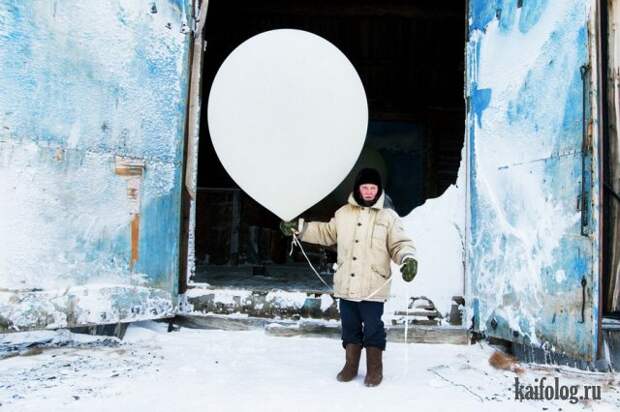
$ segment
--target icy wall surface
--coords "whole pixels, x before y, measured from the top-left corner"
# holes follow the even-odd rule
[[[595,327],[597,286],[593,281],[595,239],[593,233],[582,235],[582,213],[577,206],[581,191],[582,167],[586,168],[585,179],[591,179],[592,160],[582,148],[584,82],[580,68],[589,62],[588,41],[589,2],[584,0],[567,0],[553,3],[545,0],[518,2],[514,0],[492,1],[470,1],[467,73],[467,91],[470,101],[468,117],[469,148],[469,205],[467,241],[467,298],[477,326],[491,335],[522,341],[576,356],[591,357],[596,344]],[[597,183],[586,180],[587,204],[596,197]],[[594,217],[586,215],[589,227],[595,227]]]
[[[115,312],[106,316],[117,319],[124,295],[117,287],[126,286],[126,294],[135,293],[135,287],[157,288],[165,292],[172,303],[177,288],[180,188],[188,72],[188,28],[189,0],[160,0],[154,1],[110,0],[94,2],[27,0],[0,3],[0,235],[0,291],[16,294],[10,299],[19,303],[20,313],[28,312],[22,301],[36,302],[36,291],[72,293],[68,289],[79,286],[78,297],[92,284],[98,292],[109,285],[111,292],[101,294],[117,301],[99,304],[92,309],[106,308]],[[24,325],[23,319],[5,319],[11,313],[4,298],[0,302],[0,323]],[[88,304],[89,300],[76,298],[74,305]],[[157,306],[161,308],[161,294],[157,292]],[[152,293],[140,293],[148,300]]]
[[[415,243],[418,263],[418,273],[412,282],[408,283],[403,280],[398,265],[392,263],[392,271],[393,277],[391,295],[385,306],[386,320],[390,320],[395,311],[401,311],[411,304],[411,298],[425,297],[431,300],[436,308],[447,321],[453,305],[453,297],[464,297],[464,247],[465,213],[466,209],[465,188],[466,169],[464,160],[461,160],[457,182],[449,187],[440,197],[426,200],[424,204],[414,209],[402,219],[405,229]],[[462,156],[466,155],[463,149]]]

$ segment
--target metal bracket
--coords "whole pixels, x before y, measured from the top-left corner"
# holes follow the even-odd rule
[[[590,208],[589,206],[591,179],[588,178],[590,170],[587,162],[592,160],[589,154],[588,143],[588,74],[590,71],[590,66],[584,63],[580,69],[582,84],[582,126],[581,169],[581,187],[579,199],[580,205],[579,209],[581,213],[581,235],[588,236],[590,231]]]

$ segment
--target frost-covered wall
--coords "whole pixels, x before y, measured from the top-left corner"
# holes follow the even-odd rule
[[[418,273],[412,283],[407,283],[402,279],[398,265],[392,264],[393,277],[391,295],[385,306],[386,320],[390,320],[395,312],[405,310],[410,303],[411,298],[424,297],[430,299],[447,322],[454,304],[454,297],[464,297],[464,242],[466,201],[465,196],[466,165],[463,157],[459,170],[457,182],[449,187],[440,197],[426,200],[424,204],[414,209],[402,219],[405,229],[415,243],[418,263]]]
[[[588,22],[591,17],[590,0],[566,0],[554,2],[546,0],[470,0],[467,75],[469,172],[468,176],[467,297],[474,321],[478,328],[492,335],[515,340],[585,358],[592,358],[596,345],[596,328],[598,286],[593,276],[597,269],[596,214],[597,183],[595,162],[591,155],[597,151],[588,145],[582,152],[584,122],[583,115],[589,116],[589,105],[582,102],[590,102],[590,72],[581,69],[590,63]],[[586,209],[580,204],[583,180]]]
[[[187,92],[190,0],[16,1],[0,1],[0,268],[0,328],[73,324],[162,316],[172,311],[177,287],[181,169]]]

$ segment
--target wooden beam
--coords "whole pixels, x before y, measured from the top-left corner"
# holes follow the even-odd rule
[[[202,73],[204,58],[204,27],[209,0],[199,1],[195,0],[195,5],[200,5],[196,23],[196,27],[190,52],[190,63],[189,99],[186,120],[185,148],[183,165],[184,169],[183,180],[183,187],[181,195],[181,221],[179,263],[179,277],[178,290],[181,295],[187,291],[188,273],[193,271],[194,257],[189,255],[194,252],[194,239],[196,204],[197,170],[200,128],[202,89]]]

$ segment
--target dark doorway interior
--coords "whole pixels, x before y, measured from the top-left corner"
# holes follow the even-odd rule
[[[246,0],[210,0],[206,25],[206,50],[203,77],[203,102],[207,102],[212,81],[222,62],[234,48],[255,34],[272,29],[293,28],[310,31],[332,42],[350,59],[360,75],[368,97],[370,120],[365,147],[352,175],[361,167],[374,166],[382,172],[386,189],[399,215],[404,216],[427,199],[439,196],[456,179],[464,137],[465,105],[463,95],[465,27],[465,2],[453,2],[390,0],[335,1],[317,0],[268,0],[259,2]],[[207,282],[214,286],[291,289],[296,290],[322,290],[321,284],[312,274],[301,256],[295,253],[290,257],[288,241],[278,231],[278,219],[239,189],[223,168],[211,144],[206,116],[207,110],[203,107],[199,160],[196,241],[197,271],[193,281]],[[302,216],[308,220],[328,220],[345,201],[351,189],[351,175],[342,185]],[[311,259],[325,276],[332,274],[331,265],[335,260],[335,252],[326,248],[307,246]]]

